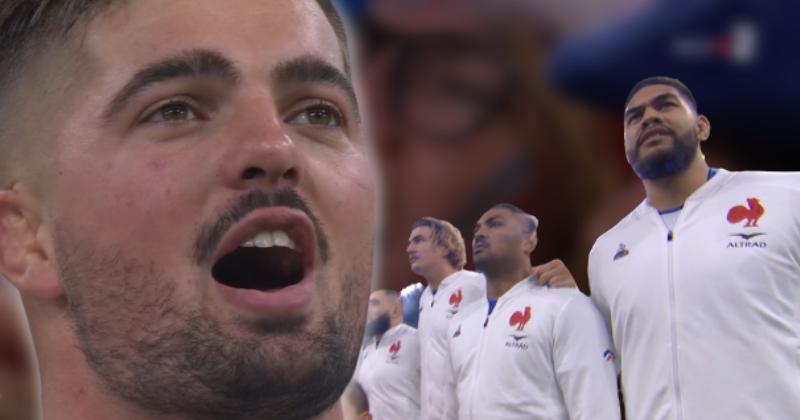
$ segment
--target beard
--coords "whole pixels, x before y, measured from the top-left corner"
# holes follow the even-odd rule
[[[371,321],[367,323],[364,336],[366,340],[376,336],[381,336],[390,329],[390,325],[391,323],[389,314],[385,313],[377,317]]]
[[[92,370],[113,393],[153,413],[178,414],[197,419],[305,419],[319,415],[335,403],[351,377],[359,349],[371,273],[371,250],[366,251],[367,258],[350,264],[339,279],[323,278],[322,272],[316,277],[320,296],[337,296],[333,288],[340,288],[340,299],[320,299],[317,311],[322,315],[319,325],[303,322],[249,326],[249,335],[217,320],[200,303],[180,299],[176,284],[198,284],[198,279],[173,279],[155,262],[135,258],[93,243],[91,233],[71,232],[61,225],[54,236],[57,261],[67,300],[67,310],[79,347]]]
[[[673,176],[686,170],[694,159],[698,151],[697,147],[698,143],[697,136],[698,134],[695,128],[680,136],[673,132],[671,136],[673,140],[672,147],[667,150],[654,152],[644,158],[640,156],[641,144],[637,144],[636,148],[628,156],[628,160],[638,177],[643,180],[654,180]]]
[[[518,261],[513,257],[508,255],[492,254],[477,258],[473,257],[473,259],[476,271],[484,274],[487,279],[503,275],[514,270],[518,265]],[[488,249],[483,252],[488,253],[492,251]]]

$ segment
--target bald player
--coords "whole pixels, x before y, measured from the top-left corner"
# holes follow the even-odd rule
[[[452,320],[448,333],[448,358],[446,367],[451,377],[445,389],[447,393],[447,418],[466,420],[515,419],[582,420],[616,420],[620,418],[616,381],[616,372],[609,334],[597,310],[588,298],[575,289],[557,289],[545,287],[529,280],[531,269],[530,258],[538,243],[538,219],[511,204],[498,204],[486,211],[476,224],[473,242],[473,259],[477,269],[487,277],[487,298],[463,309]]]
[[[369,402],[370,412],[375,419],[399,420],[420,418],[420,365],[419,342],[417,330],[403,323],[403,306],[400,294],[394,290],[376,290],[370,295],[367,319],[366,333],[368,340],[362,352],[359,366],[355,379],[364,391]]]

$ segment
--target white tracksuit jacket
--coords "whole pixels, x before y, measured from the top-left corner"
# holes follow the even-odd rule
[[[462,269],[443,279],[434,295],[430,287],[426,287],[420,299],[418,330],[420,343],[421,371],[421,420],[438,420],[443,418],[444,412],[443,392],[447,354],[447,331],[451,318],[463,307],[475,301],[485,299],[485,279],[482,274]]]
[[[419,418],[420,408],[419,400],[420,372],[419,345],[417,330],[405,324],[400,324],[386,331],[378,342],[373,338],[362,350],[356,379],[366,394],[373,420],[406,420]]]
[[[619,420],[620,416],[616,376],[615,358],[611,350],[611,340],[600,314],[588,298],[575,289],[552,289],[540,286],[525,278],[500,297],[492,313],[487,318],[488,304],[486,299],[475,303],[454,318],[449,331],[450,362],[452,377],[446,393],[448,418],[458,418],[462,420],[512,420],[519,419],[558,420],[562,419],[585,420]]]
[[[732,172],[721,170],[687,199],[671,234],[653,207],[643,203],[597,241],[590,254],[589,274],[593,299],[610,326],[622,371],[622,383],[628,420],[800,420],[800,173]]]

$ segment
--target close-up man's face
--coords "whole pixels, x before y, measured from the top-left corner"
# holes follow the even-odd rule
[[[699,144],[697,122],[698,116],[686,99],[673,87],[666,85],[650,85],[641,89],[633,95],[626,108],[624,119],[625,135],[625,151],[628,162],[642,179],[655,179],[673,175],[685,169],[696,155]]]
[[[64,118],[51,120],[33,97],[20,106],[25,113],[41,112],[37,123],[53,134],[52,179],[44,190],[43,232],[51,238],[56,258],[53,270],[60,280],[78,344],[95,374],[117,395],[157,413],[187,413],[214,418],[303,418],[319,413],[337,399],[351,375],[361,335],[372,266],[373,191],[357,107],[337,36],[316,1],[172,1],[142,0],[111,6],[87,24],[75,66],[71,72],[53,71],[52,76],[67,92],[48,99],[48,105],[63,110]],[[54,57],[49,67],[62,69]]]
[[[476,225],[472,244],[473,258],[476,267],[480,272],[499,264],[503,264],[507,261],[515,259],[523,250],[523,243],[526,237],[520,218],[509,210],[504,208],[492,208],[482,215]]]

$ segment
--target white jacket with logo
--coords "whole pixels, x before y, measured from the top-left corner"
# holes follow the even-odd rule
[[[452,381],[448,387],[447,417],[463,420],[567,419],[580,420],[619,420],[620,416],[615,367],[610,338],[600,315],[588,297],[573,289],[552,289],[540,286],[525,278],[500,297],[492,313],[487,318],[488,304],[485,299],[470,306],[453,319],[449,332],[450,362]]]
[[[443,390],[445,378],[445,363],[447,359],[447,331],[451,318],[463,307],[478,300],[485,299],[485,279],[482,274],[466,270],[460,270],[442,280],[435,294],[430,287],[426,287],[420,298],[418,330],[420,343],[421,369],[421,420],[436,420],[444,418],[444,403]]]
[[[589,274],[593,299],[610,326],[622,371],[622,383],[628,420],[800,420],[800,173],[732,172],[721,170],[687,199],[671,233],[666,228],[656,210],[644,202],[596,242],[590,254]]]
[[[400,324],[385,332],[380,340],[372,339],[362,350],[356,380],[365,392],[369,405],[370,412],[375,420],[406,420],[419,418],[420,408],[419,400],[420,394],[420,367],[418,334],[416,329],[405,324]]]

